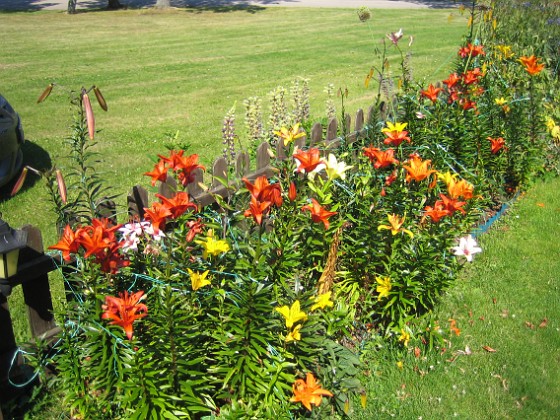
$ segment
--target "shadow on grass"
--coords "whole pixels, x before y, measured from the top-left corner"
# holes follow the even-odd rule
[[[245,11],[249,13],[254,13],[264,10],[268,6],[289,6],[331,7],[327,0],[322,4],[307,4],[305,0],[170,0],[171,9],[187,9],[192,12],[212,11],[218,13],[222,13],[238,11]],[[2,0],[0,11],[5,12],[20,12],[24,11],[31,12],[43,10],[57,10],[64,11],[67,7],[67,0]],[[461,5],[469,6],[473,2],[466,0],[405,0],[406,3],[420,5],[433,9],[440,9],[455,8]],[[108,8],[108,0],[77,0],[77,13],[82,13],[94,11],[113,10]],[[157,0],[120,0],[123,9],[155,8]],[[344,4],[344,0],[332,0],[332,7],[339,7]],[[394,4],[397,8],[402,0],[384,0],[384,3]],[[368,5],[368,1],[364,1],[364,5],[374,8],[378,5],[373,1]]]
[[[36,144],[29,140],[28,140],[22,145],[23,159],[23,166],[30,166],[40,171],[44,171],[49,169],[53,166],[49,153]],[[0,188],[0,203],[10,199],[10,194],[13,187],[19,176],[20,172],[7,184]],[[41,178],[30,170],[20,193],[34,186]]]
[[[245,11],[249,13],[255,13],[266,9],[262,6],[279,3],[275,0],[170,0],[171,7],[170,10],[179,9],[185,9],[192,13],[195,12],[212,11],[218,13],[222,13],[240,11]],[[2,0],[2,4],[0,4],[0,12],[8,13],[11,12],[34,12],[44,10],[51,10],[66,11],[67,5],[67,0],[57,0],[53,1],[43,0]],[[82,13],[104,11],[114,11],[115,9],[108,8],[108,0],[77,0],[77,8],[76,13],[80,14]],[[120,0],[123,9],[153,9],[158,10],[155,7],[157,0]],[[285,0],[297,2],[299,0]]]

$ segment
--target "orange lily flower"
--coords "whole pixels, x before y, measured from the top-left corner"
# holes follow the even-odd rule
[[[442,204],[444,208],[448,211],[450,215],[453,215],[456,211],[460,211],[461,213],[466,214],[466,210],[461,207],[467,203],[465,202],[461,202],[456,199],[450,198],[440,193],[440,197],[442,200]]]
[[[110,325],[120,325],[124,330],[128,339],[131,340],[133,335],[133,322],[146,316],[148,310],[146,305],[139,303],[145,296],[143,291],[139,291],[130,295],[127,291],[119,294],[120,297],[105,296],[105,304],[102,305],[103,314],[102,315],[102,319],[107,319],[111,320]]]
[[[389,149],[383,152],[381,149],[373,147],[363,148],[364,155],[368,157],[373,164],[375,169],[385,168],[390,166],[393,164],[397,164],[400,162],[394,158],[395,149]]]
[[[74,233],[71,228],[70,225],[66,225],[64,229],[62,237],[57,244],[48,247],[48,249],[54,249],[62,251],[63,259],[67,262],[71,260],[70,253],[76,253],[79,249],[80,243],[79,245],[77,234]]]
[[[298,166],[295,172],[302,173],[307,173],[311,172],[316,169],[319,165],[324,163],[320,156],[320,150],[317,148],[311,148],[306,151],[299,151],[293,154],[294,159],[296,159]]]
[[[472,198],[473,194],[474,186],[465,180],[463,179],[457,181],[453,178],[450,178],[447,186],[448,192],[451,198],[456,199],[462,197],[467,200]]]
[[[411,138],[407,136],[408,132],[404,130],[408,123],[398,123],[400,122],[393,123],[387,120],[386,125],[388,126],[380,130],[387,136],[384,140],[384,143],[390,145],[397,147],[405,140],[409,143],[411,142]]]
[[[448,210],[444,206],[442,200],[437,200],[433,207],[427,205],[424,210],[425,212],[424,217],[429,217],[434,223],[438,223],[444,217],[450,214]]]
[[[145,218],[147,221],[151,221],[153,229],[156,234],[165,227],[166,218],[171,216],[172,214],[168,207],[158,202],[152,204],[151,208],[144,208],[145,214]]]
[[[165,182],[167,179],[167,173],[168,169],[165,164],[164,160],[160,160],[155,166],[153,170],[154,171],[144,173],[144,175],[150,176],[152,178],[151,182],[152,186],[155,186],[157,181]]]
[[[438,171],[430,168],[431,160],[422,160],[420,156],[414,153],[408,161],[409,165],[402,165],[407,170],[406,181],[409,182],[413,180],[420,182]]]
[[[524,56],[520,57],[519,60],[524,66],[526,71],[532,76],[538,75],[544,68],[546,66],[542,63],[537,62],[538,58],[536,56],[532,55],[528,57]]]
[[[491,143],[491,152],[492,154],[496,154],[503,148],[505,148],[505,141],[502,137],[494,138],[489,137],[487,138]]]
[[[443,88],[437,87],[437,88],[432,84],[430,84],[426,90],[421,90],[421,96],[425,97],[429,99],[434,103],[437,101],[437,97],[439,93],[443,90]]]
[[[280,183],[270,184],[266,176],[264,175],[257,178],[253,185],[248,179],[244,178],[242,179],[250,193],[253,198],[258,201],[268,201],[275,205],[279,208],[282,204],[283,200],[281,194],[281,188]]]
[[[410,230],[402,228],[406,216],[401,217],[395,214],[389,214],[388,219],[390,225],[382,225],[378,226],[378,231],[385,230],[391,230],[392,235],[395,235],[401,232],[408,234],[412,239],[413,234]]]
[[[322,221],[326,229],[328,229],[330,225],[328,218],[338,213],[329,211],[328,211],[323,207],[313,198],[311,198],[312,204],[306,205],[302,207],[303,212],[304,211],[310,210],[313,222],[317,223]]]
[[[264,202],[259,201],[253,197],[251,199],[250,208],[244,212],[244,216],[247,217],[253,216],[255,222],[259,225],[261,225],[263,215],[267,213],[272,203],[268,201],[262,201]]]
[[[197,212],[198,206],[193,202],[189,201],[189,193],[181,191],[177,192],[175,196],[171,198],[167,198],[159,194],[155,195],[161,200],[163,205],[168,209],[171,214],[170,216],[175,219],[182,215],[186,210],[190,208]]]
[[[297,379],[294,383],[292,388],[294,395],[290,400],[290,402],[301,402],[310,412],[312,409],[312,405],[320,406],[323,396],[333,397],[333,394],[327,390],[321,388],[320,385],[315,378],[313,374],[308,372],[306,376],[306,380],[301,379]]]

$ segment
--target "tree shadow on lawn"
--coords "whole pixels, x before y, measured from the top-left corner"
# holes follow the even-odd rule
[[[45,171],[52,168],[52,161],[48,152],[28,139],[22,144],[23,160],[23,166],[30,166],[40,171]],[[0,188],[0,203],[11,199],[10,194],[21,172],[21,170],[9,183],[1,187]],[[20,192],[33,187],[37,182],[41,180],[41,177],[31,171],[29,171],[24,184]]]
[[[237,11],[245,11],[249,13],[255,13],[259,11],[266,10],[264,6],[277,3],[277,0],[170,0],[171,9],[187,9],[191,12],[213,11],[217,13],[221,13]],[[49,10],[66,11],[68,2],[65,0],[2,0],[0,6],[0,12],[4,13],[17,12],[34,12],[44,10]],[[115,9],[108,9],[108,0],[77,0],[77,6],[76,13],[82,13],[105,10],[110,11]],[[120,0],[123,9],[155,9],[157,0]],[[298,1],[296,0],[283,0],[286,1]]]
[[[242,10],[252,13],[264,10],[267,6],[275,5],[288,6],[304,2],[304,0],[170,0],[171,7],[177,9],[187,9],[191,12],[206,11],[212,11],[219,13],[238,11]],[[20,12],[24,11],[31,12],[43,10],[54,10],[65,11],[67,7],[67,0],[2,0],[0,7],[0,12]],[[428,8],[437,9],[455,8],[461,5],[467,6],[473,3],[467,0],[403,0],[407,3],[422,5]],[[77,13],[82,13],[92,11],[108,10],[108,0],[77,0]],[[154,8],[158,0],[119,0],[124,9]],[[398,5],[402,0],[383,0]],[[343,4],[344,0],[335,0],[336,6]],[[370,5],[375,8],[375,1]],[[327,3],[322,7],[330,7]],[[367,0],[363,5],[368,6]]]

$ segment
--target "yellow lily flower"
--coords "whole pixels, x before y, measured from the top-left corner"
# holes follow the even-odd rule
[[[207,270],[202,273],[197,273],[192,270],[188,268],[187,270],[191,279],[192,287],[193,291],[195,291],[204,286],[211,284],[211,282],[207,279],[206,278],[209,272],[209,270]]]
[[[214,234],[212,229],[209,229],[206,237],[202,240],[195,242],[203,246],[204,249],[203,254],[203,258],[207,259],[209,255],[217,256],[230,250],[229,244],[224,240],[219,239],[215,239]]]
[[[326,307],[333,307],[334,303],[330,300],[332,292],[331,291],[318,295],[314,297],[314,305],[312,305],[311,310],[312,312],[316,309],[323,309]]]
[[[301,339],[301,335],[300,331],[302,326],[301,324],[297,324],[293,329],[286,337],[285,341],[287,342],[296,341],[300,341]]]
[[[300,309],[300,304],[299,300],[296,300],[291,307],[285,306],[275,308],[285,319],[287,328],[290,329],[292,328],[294,324],[300,321],[305,321],[307,318],[307,314]]]
[[[386,123],[386,127],[381,130],[383,133],[400,132],[404,130],[407,126],[407,123],[401,123],[397,122],[393,124],[392,122],[388,121]]]
[[[305,131],[299,132],[300,124],[301,123],[297,123],[290,128],[282,127],[280,131],[276,131],[273,133],[277,135],[284,140],[284,146],[288,146],[292,142],[297,139],[305,136],[306,135]]]
[[[409,333],[403,329],[401,329],[401,335],[398,340],[403,342],[405,347],[407,347],[411,337]]]
[[[390,296],[389,295],[389,293],[392,288],[391,280],[390,277],[385,276],[387,277],[377,277],[376,280],[378,284],[376,290],[379,294],[378,296],[378,300],[379,302],[382,298]]]
[[[408,234],[412,239],[413,234],[410,230],[402,228],[405,219],[405,215],[401,217],[395,214],[389,214],[388,218],[390,225],[382,225],[378,226],[378,231],[385,230],[391,230],[392,235],[395,235],[401,232]]]

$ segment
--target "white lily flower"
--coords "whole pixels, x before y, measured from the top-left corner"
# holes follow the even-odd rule
[[[352,168],[352,166],[347,166],[344,161],[338,162],[336,156],[333,154],[329,154],[328,159],[325,163],[327,168],[325,169],[329,179],[332,180],[338,178],[345,179],[345,171],[346,171]]]
[[[478,245],[475,239],[470,235],[460,238],[458,246],[452,248],[455,256],[464,256],[468,262],[472,262],[474,254],[482,252],[482,249]]]

